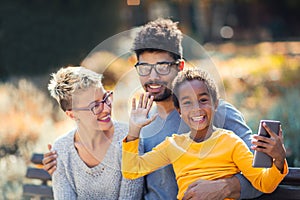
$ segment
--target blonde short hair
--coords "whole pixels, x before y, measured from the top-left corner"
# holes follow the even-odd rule
[[[68,66],[59,69],[56,73],[51,74],[50,82],[48,85],[48,89],[52,97],[56,99],[60,106],[63,111],[68,110],[72,108],[72,96],[76,91],[80,90],[84,90],[91,87],[103,87],[102,82],[102,74],[99,74],[91,70],[85,68],[81,66]]]

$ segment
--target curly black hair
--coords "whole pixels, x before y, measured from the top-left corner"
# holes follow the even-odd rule
[[[134,41],[132,50],[136,53],[137,58],[139,58],[139,55],[145,51],[155,52],[157,51],[168,52],[175,60],[182,59],[183,50],[182,49],[182,40],[183,36],[181,31],[178,29],[177,25],[178,23],[171,20],[167,19],[158,18],[158,19],[154,21],[150,21],[149,23],[145,24],[137,34]]]

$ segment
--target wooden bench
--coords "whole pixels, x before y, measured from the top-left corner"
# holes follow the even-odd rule
[[[270,194],[264,194],[261,196],[257,198],[254,199],[257,200],[300,200],[300,168],[289,167],[289,172],[287,175],[280,184],[274,192]]]
[[[53,193],[51,185],[49,184],[51,181],[51,177],[48,172],[47,172],[42,168],[43,166],[42,162],[43,158],[43,154],[34,153],[31,158],[31,161],[34,165],[34,167],[29,166],[27,169],[26,176],[27,179],[35,179],[40,180],[38,184],[30,184],[24,184],[23,187],[23,196],[26,197],[30,197],[30,199],[41,200],[49,199],[53,199]]]

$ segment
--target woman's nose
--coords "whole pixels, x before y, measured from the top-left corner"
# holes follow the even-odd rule
[[[104,103],[103,107],[103,111],[101,112],[110,112],[112,106],[111,102],[109,105],[106,103]]]

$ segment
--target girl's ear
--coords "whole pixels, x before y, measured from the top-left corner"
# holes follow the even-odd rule
[[[176,108],[179,114],[181,115],[181,111],[180,108]]]
[[[179,71],[182,71],[184,68],[185,63],[183,59],[182,58],[179,62]]]

